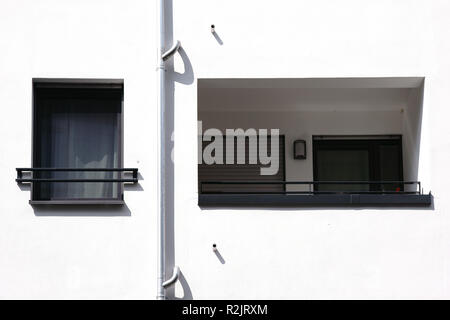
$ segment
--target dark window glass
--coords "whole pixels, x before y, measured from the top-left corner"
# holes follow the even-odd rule
[[[319,169],[319,181],[369,181],[370,177],[369,162],[369,154],[368,150],[317,150],[317,165]],[[338,185],[324,184],[319,186],[321,191],[369,191],[369,186],[364,184]]]
[[[340,140],[338,139],[323,139],[314,140],[313,144],[314,158],[314,181],[334,181],[341,182],[364,181],[370,182],[383,181],[403,181],[403,176],[402,169],[401,142],[401,138],[385,139],[368,139],[370,140],[358,139],[353,140],[349,139]],[[317,184],[314,191],[329,192],[378,192],[385,191],[394,192],[403,190],[403,186],[399,184]]]
[[[34,93],[34,144],[33,167],[40,168],[121,168],[121,122],[123,90],[122,86],[110,88],[102,86],[86,85],[80,86],[58,85],[53,86],[48,84],[43,85],[35,84]],[[93,182],[47,182],[33,184],[33,200],[61,200],[122,199],[122,188],[119,183]],[[99,179],[120,178],[120,172],[35,172],[35,178],[78,179],[82,178],[91,179]]]
[[[383,144],[379,146],[378,153],[380,164],[380,178],[379,176],[380,181],[392,181],[396,180],[399,181],[403,180],[402,177],[401,154],[401,149],[400,145],[389,145]],[[402,186],[397,184],[383,184],[380,188],[384,191],[395,191],[403,188]]]

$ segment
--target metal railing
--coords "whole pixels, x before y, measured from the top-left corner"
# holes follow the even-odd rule
[[[101,183],[107,182],[130,183],[138,183],[138,168],[16,168],[17,174],[17,178],[15,179],[17,183],[36,183],[47,182],[51,183],[66,182],[92,182]],[[106,178],[102,179],[80,178],[34,178],[34,172],[127,172],[132,174],[132,178]],[[31,172],[31,178],[24,178],[23,175],[24,172]]]
[[[423,194],[420,181],[200,181],[200,193],[205,194]],[[281,185],[285,186],[292,185],[308,185],[308,191],[268,191],[264,190],[250,191],[225,190],[211,191],[204,191],[204,185],[217,185],[221,186],[230,185],[240,186],[259,185]],[[362,185],[377,186],[379,187],[383,185],[397,185],[396,190],[366,190],[337,190],[317,191],[314,187],[319,185]],[[415,186],[414,190],[408,191],[404,191],[406,185],[413,185]]]

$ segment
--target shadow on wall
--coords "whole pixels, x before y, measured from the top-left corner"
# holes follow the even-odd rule
[[[126,204],[117,205],[99,204],[79,204],[73,205],[67,204],[49,205],[39,204],[37,205],[32,205],[35,216],[74,216],[99,217],[130,216],[131,216],[131,212]],[[144,190],[139,182],[135,184],[124,184],[124,192],[131,191],[142,191]],[[26,185],[18,184],[19,188],[23,191],[27,190],[31,191],[30,185]],[[144,180],[143,176],[139,172],[138,176],[138,180]]]
[[[89,217],[102,217],[125,216],[131,216],[131,212],[126,204],[121,205],[32,205],[34,212],[35,216],[75,216],[80,217],[84,216]]]
[[[218,36],[217,32],[213,32],[213,35],[216,40],[217,41],[219,45],[223,45],[223,42],[219,35]]]
[[[174,110],[175,112],[174,98],[175,82],[186,85],[191,85],[194,81],[194,74],[192,66],[184,49],[180,47],[179,53],[184,65],[184,73],[178,73],[174,71],[174,59],[166,60],[166,80],[165,87],[166,117],[164,120],[166,130],[164,134],[168,137],[173,137],[174,129]],[[166,203],[166,228],[165,232],[166,236],[166,276],[170,276],[175,265],[174,202],[174,165],[173,161],[169,161],[166,165],[165,185]],[[167,46],[164,50],[168,49],[176,39],[173,38],[173,9],[172,0],[167,0],[164,7],[165,17],[165,42]],[[184,276],[181,272],[179,279],[184,292],[183,298],[175,298],[175,286],[166,289],[166,295],[168,299],[192,299],[192,293]],[[172,138],[170,142],[166,144],[164,150],[166,159],[171,159],[171,153],[174,148],[174,139]]]
[[[180,271],[179,277],[178,279],[180,283],[183,290],[183,297],[170,297],[171,299],[176,300],[193,300],[193,296],[189,286],[182,272]]]
[[[226,263],[223,257],[219,251],[220,250],[215,250],[214,252],[216,256],[221,264],[225,264]]]

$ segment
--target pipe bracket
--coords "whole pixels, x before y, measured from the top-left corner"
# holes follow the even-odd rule
[[[171,277],[167,280],[162,283],[163,288],[166,288],[174,284],[175,284],[179,277],[180,271],[179,267],[177,266],[176,265],[173,269],[173,273]]]
[[[161,59],[164,61],[168,60],[170,58],[178,51],[181,46],[181,45],[180,41],[177,40],[176,42],[171,48],[161,55]]]

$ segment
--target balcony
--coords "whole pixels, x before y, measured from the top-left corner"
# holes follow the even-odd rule
[[[431,206],[433,199],[429,188],[424,192],[419,180],[429,182],[428,177],[420,175],[427,170],[421,170],[422,116],[425,79],[420,77],[386,78],[211,79],[199,79],[198,104],[199,159],[198,166],[198,204],[203,207],[245,206],[249,207],[356,206]]]

